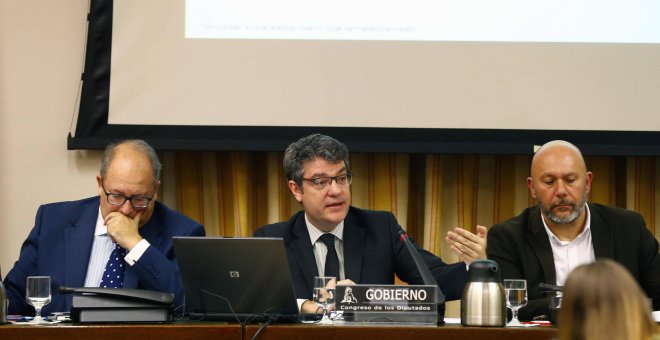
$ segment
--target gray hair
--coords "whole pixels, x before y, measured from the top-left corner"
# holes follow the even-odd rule
[[[155,151],[146,141],[138,139],[132,139],[128,140],[125,140],[113,143],[107,146],[104,152],[101,163],[100,172],[101,177],[105,178],[109,167],[114,157],[117,148],[125,145],[142,152],[149,158],[151,164],[154,183],[158,183],[160,179],[160,174],[162,165]]]
[[[304,163],[316,158],[320,158],[335,164],[343,161],[347,170],[350,170],[349,161],[349,153],[347,147],[339,141],[331,137],[317,133],[302,138],[290,144],[285,151],[283,165],[288,180],[292,180],[301,186],[304,172]]]

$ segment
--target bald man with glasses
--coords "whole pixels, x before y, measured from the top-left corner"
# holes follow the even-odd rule
[[[75,201],[47,204],[39,207],[34,226],[27,239],[22,245],[19,258],[4,280],[9,300],[9,314],[34,315],[34,309],[25,302],[26,276],[51,276],[52,301],[43,308],[42,313],[67,312],[71,309],[72,296],[59,294],[58,286],[133,288],[175,293],[175,308],[183,303],[182,285],[172,247],[172,236],[205,236],[204,228],[198,223],[156,201],[160,180],[161,163],[152,147],[142,140],[128,140],[107,146],[97,178],[98,196]]]
[[[350,186],[352,181],[347,148],[344,144],[331,137],[314,133],[291,144],[285,151],[284,166],[290,191],[304,209],[286,221],[262,227],[255,232],[256,237],[280,237],[284,239],[289,264],[301,313],[316,313],[319,307],[311,300],[315,276],[335,276],[341,283],[374,284],[393,284],[395,275],[409,284],[424,284],[412,258],[401,241],[399,233],[402,229],[391,212],[364,210],[351,206]],[[425,250],[418,248],[423,259],[448,299],[453,300],[460,299],[466,281],[467,265],[476,259],[486,259],[486,227],[478,226],[478,236],[459,228],[449,233],[448,240],[453,249],[464,262],[447,265],[438,257]]]

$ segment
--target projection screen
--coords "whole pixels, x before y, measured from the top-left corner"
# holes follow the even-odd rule
[[[572,140],[591,154],[658,154],[660,122],[660,3],[651,0],[562,2],[510,0],[498,1],[473,0],[456,2],[440,0],[377,1],[219,0],[91,0],[90,25],[81,103],[75,136],[69,138],[69,148],[98,147],[113,138],[142,137],[166,149],[206,149],[277,150],[303,134],[319,131],[341,138],[355,151],[528,153],[529,145],[557,138]]]

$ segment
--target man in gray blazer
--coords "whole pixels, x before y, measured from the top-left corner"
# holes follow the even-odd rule
[[[579,149],[572,144],[564,141],[551,141],[541,147],[532,159],[531,174],[527,181],[531,195],[539,202],[537,206],[525,209],[521,214],[505,222],[492,226],[488,234],[488,258],[499,263],[503,279],[527,279],[529,304],[519,311],[519,319],[526,320],[549,314],[550,297],[540,291],[539,282],[562,286],[570,272],[579,265],[592,262],[600,258],[615,259],[629,270],[649,297],[653,299],[656,309],[660,300],[660,258],[658,242],[647,228],[641,215],[635,212],[586,202],[594,175],[586,169],[586,165]]]

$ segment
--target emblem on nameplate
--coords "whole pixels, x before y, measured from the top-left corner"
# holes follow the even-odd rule
[[[352,304],[358,302],[354,295],[353,296],[352,288],[349,286],[347,286],[344,293],[344,296],[340,303]]]

